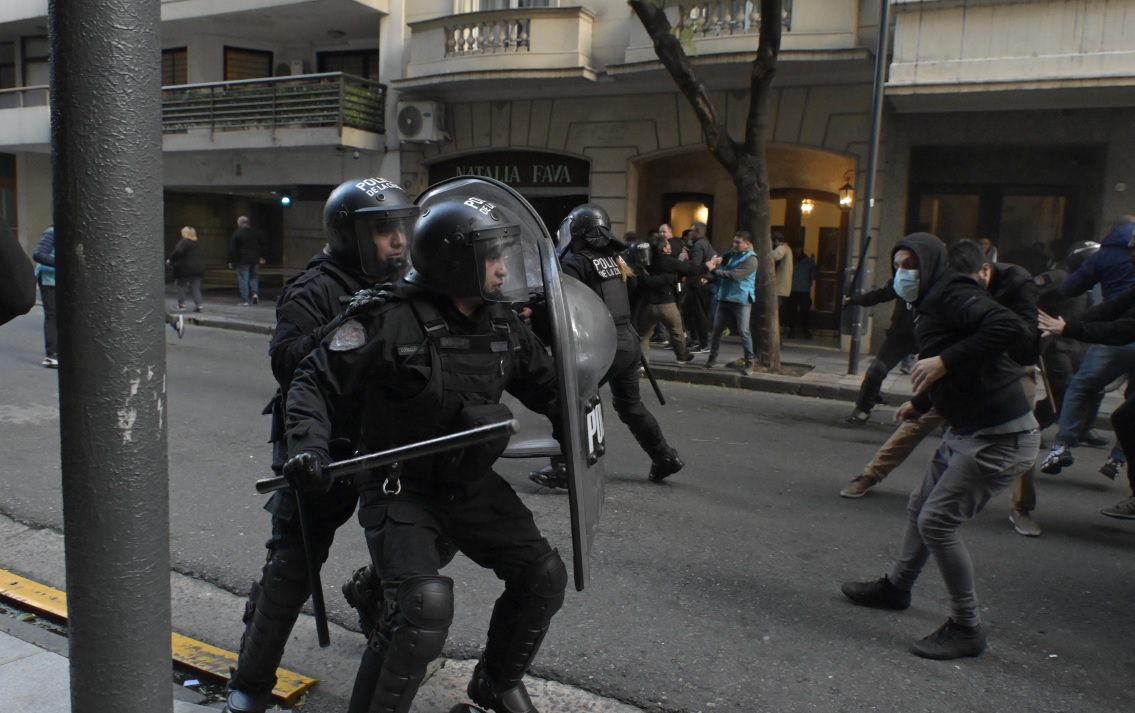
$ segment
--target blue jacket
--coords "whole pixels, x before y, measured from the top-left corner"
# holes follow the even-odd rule
[[[54,229],[52,225],[44,233],[33,255],[33,259],[36,263],[36,275],[39,285],[55,286],[55,262]]]
[[[713,272],[716,282],[716,294],[718,301],[726,301],[747,304],[754,302],[755,298],[755,284],[757,265],[757,259],[755,253],[751,250],[739,253],[729,250],[723,257],[722,263]]]
[[[1105,237],[1099,250],[1088,258],[1081,267],[1069,275],[1064,285],[1064,294],[1069,297],[1074,297],[1084,293],[1099,283],[1105,300],[1113,299],[1129,288],[1135,286],[1135,265],[1132,261],[1132,252],[1129,245],[1135,232],[1135,223],[1127,223],[1115,229]]]

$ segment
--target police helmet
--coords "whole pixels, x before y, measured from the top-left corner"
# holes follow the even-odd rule
[[[481,297],[487,301],[506,302],[522,302],[528,299],[520,226],[510,214],[497,205],[473,196],[447,196],[434,201],[423,210],[415,225],[410,247],[412,268],[404,280],[424,289],[452,297]]]
[[[611,230],[611,223],[608,215],[602,207],[592,202],[575,207],[569,214],[565,220],[569,227],[572,241],[585,240],[592,248],[605,250],[616,253],[627,249],[627,244],[615,237]]]
[[[420,211],[411,198],[396,184],[386,179],[374,177],[356,179],[342,183],[331,194],[324,205],[324,219],[325,233],[331,255],[344,264],[357,267],[366,275],[377,280],[395,279],[406,269],[407,246],[414,222]]]
[[[1100,250],[1100,243],[1093,241],[1082,241],[1072,245],[1066,254],[1064,262],[1070,272],[1079,269],[1088,258]]]

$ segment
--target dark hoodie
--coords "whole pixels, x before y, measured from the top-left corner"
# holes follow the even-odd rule
[[[1082,266],[1069,275],[1064,285],[1065,296],[1073,297],[1084,293],[1097,283],[1101,285],[1102,296],[1106,300],[1114,298],[1135,285],[1135,266],[1132,262],[1132,252],[1129,246],[1135,233],[1135,223],[1125,223],[1112,230],[1103,240],[1098,251],[1087,258]]]
[[[913,251],[919,260],[920,280],[919,295],[915,302],[915,332],[919,347],[919,359],[940,356],[946,368],[946,375],[911,400],[916,409],[924,413],[935,407],[956,433],[966,434],[1007,423],[1028,414],[1031,408],[1019,382],[1023,370],[1005,352],[1018,342],[1028,338],[1028,330],[1020,318],[998,303],[971,277],[948,270],[945,245],[937,237],[927,233],[914,233],[900,240],[892,253],[904,248]]]

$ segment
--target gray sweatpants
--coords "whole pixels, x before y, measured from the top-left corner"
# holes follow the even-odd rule
[[[947,588],[954,621],[966,627],[979,624],[972,563],[968,552],[958,535],[959,526],[982,510],[988,501],[1005,489],[1035,462],[1040,440],[1039,431],[1033,431],[983,436],[965,436],[947,432],[929,465],[921,485],[911,494],[908,504],[909,519],[901,551],[890,576],[891,582],[903,589],[911,589],[929,558],[933,554]]]

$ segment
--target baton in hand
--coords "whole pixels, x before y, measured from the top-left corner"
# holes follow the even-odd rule
[[[431,439],[332,463],[325,467],[325,471],[336,479],[359,472],[403,461],[481,444],[505,436],[513,435],[519,431],[519,422],[513,418],[509,420],[487,425]],[[286,479],[281,475],[257,480],[256,491],[264,495],[288,486]]]

